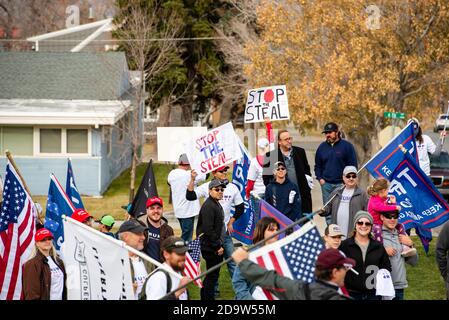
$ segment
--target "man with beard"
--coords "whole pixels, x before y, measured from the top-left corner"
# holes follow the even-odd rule
[[[325,134],[326,140],[320,144],[316,152],[315,159],[315,175],[321,186],[323,202],[323,206],[329,199],[332,192],[343,183],[343,171],[346,166],[352,166],[357,167],[357,159],[354,147],[351,143],[341,138],[341,133],[337,125],[332,122],[328,122],[321,133]],[[330,217],[328,217],[328,225],[330,222]]]
[[[157,261],[162,262],[160,247],[160,243],[170,236],[174,236],[174,231],[163,218],[163,200],[158,197],[152,197],[147,200],[146,205],[146,215],[143,215],[137,219],[147,227],[146,237],[145,241],[144,252],[152,258]]]
[[[153,300],[157,300],[169,293],[174,288],[178,288],[186,284],[192,280],[186,277],[180,279],[167,271],[166,270],[171,270],[180,274],[184,270],[185,260],[185,254],[188,250],[187,243],[181,238],[173,236],[170,236],[161,243],[161,248],[164,261],[163,267],[160,267],[150,274],[145,282],[142,292],[146,294],[139,299]],[[166,300],[187,300],[188,297],[186,288],[183,288],[170,295]]]

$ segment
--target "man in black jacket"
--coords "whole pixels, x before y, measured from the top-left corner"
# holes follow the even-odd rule
[[[445,282],[446,286],[446,290],[447,300],[449,300],[449,277],[448,273],[449,267],[449,257],[448,259],[449,251],[449,222],[446,222],[443,227],[438,237],[436,248],[436,258],[439,269],[442,276]]]
[[[200,239],[202,255],[206,262],[207,270],[222,262],[224,250],[223,246],[224,214],[223,209],[219,202],[223,197],[224,188],[226,187],[225,182],[214,178],[209,185],[209,196],[203,204],[200,210],[197,226],[196,234]],[[220,267],[206,276],[201,289],[201,300],[214,300],[215,292],[215,286],[218,281],[220,269]]]
[[[280,130],[278,133],[278,148],[273,151],[266,154],[263,167],[263,176],[264,184],[268,185],[271,181],[273,177],[273,166],[276,162],[281,161],[286,165],[288,179],[293,183],[298,186],[301,198],[301,206],[303,214],[312,212],[312,206],[311,189],[309,185],[308,179],[310,179],[310,185],[312,181],[310,169],[304,148],[292,146],[292,138],[287,130]],[[306,175],[310,176],[307,179]]]

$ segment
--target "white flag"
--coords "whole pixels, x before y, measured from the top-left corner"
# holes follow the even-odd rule
[[[132,285],[129,258],[127,249],[121,246],[121,241],[111,238],[110,241],[104,238],[98,230],[88,230],[64,219],[63,218],[64,230],[64,243],[61,248],[63,258],[67,274],[67,286],[68,300],[135,300]]]

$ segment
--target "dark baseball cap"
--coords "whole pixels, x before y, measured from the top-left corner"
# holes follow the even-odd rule
[[[225,188],[228,183],[228,180],[226,179],[222,180],[218,179],[213,179],[209,184],[209,190],[213,188],[221,186]]]
[[[161,246],[161,251],[174,252],[178,254],[185,254],[189,249],[187,244],[182,238],[174,236],[171,236],[162,241]]]
[[[318,256],[316,263],[316,268],[320,270],[329,270],[334,268],[345,267],[348,269],[354,267],[356,264],[355,260],[346,257],[346,255],[341,251],[337,249],[324,249]]]
[[[338,126],[337,124],[333,122],[330,122],[325,125],[323,130],[322,133],[334,132],[338,131]]]
[[[144,226],[138,221],[134,219],[131,219],[124,222],[123,222],[118,231],[118,233],[126,232],[139,233],[144,232],[148,229]]]

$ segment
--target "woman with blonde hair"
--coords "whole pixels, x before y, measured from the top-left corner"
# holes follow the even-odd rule
[[[29,260],[24,264],[22,278],[23,293],[25,300],[66,300],[66,274],[64,265],[62,260],[57,256],[55,248],[52,241],[54,237],[50,231],[44,228],[40,228],[35,235],[35,247]]]

